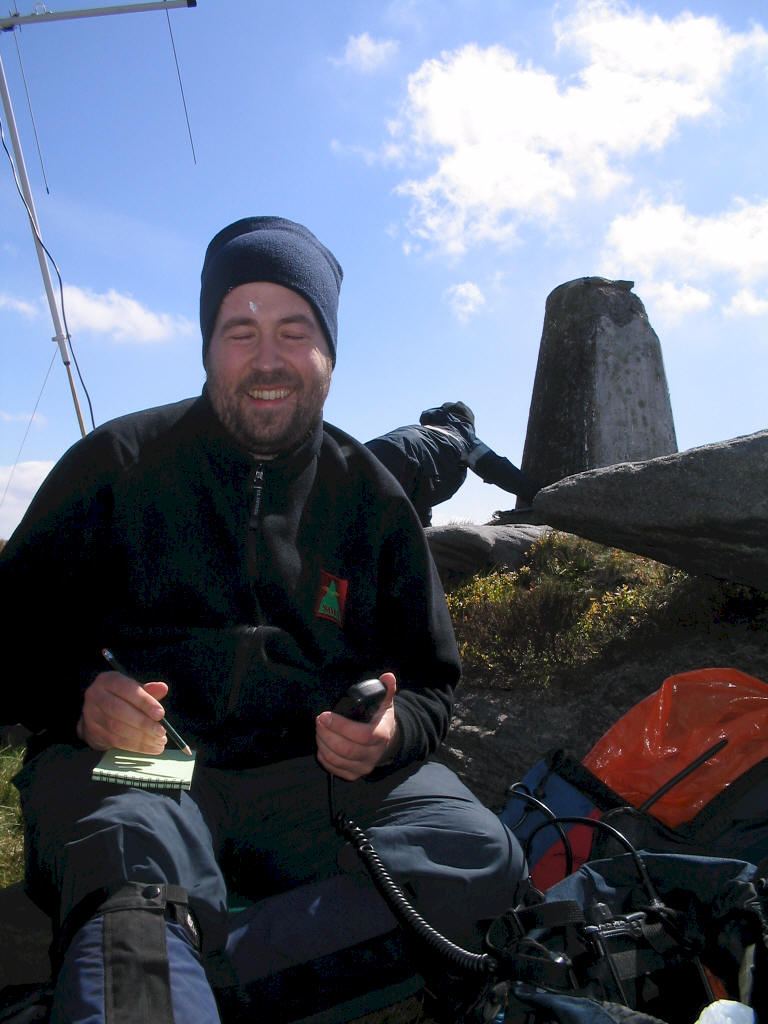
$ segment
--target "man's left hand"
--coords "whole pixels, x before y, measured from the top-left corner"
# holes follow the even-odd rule
[[[332,774],[347,781],[353,781],[370,773],[377,765],[386,760],[397,736],[397,726],[393,701],[396,690],[396,680],[393,673],[387,672],[380,675],[380,681],[385,685],[387,692],[373,719],[368,723],[354,722],[330,711],[323,711],[316,719],[317,758],[322,767]]]

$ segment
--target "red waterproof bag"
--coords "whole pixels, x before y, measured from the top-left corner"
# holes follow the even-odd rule
[[[768,757],[768,684],[733,668],[706,668],[671,676],[655,692],[634,706],[605,733],[583,760],[584,766],[633,806],[641,807],[650,797],[719,742],[726,739],[726,745],[656,800],[649,809],[654,816],[672,828],[690,820],[716,795],[755,764]]]

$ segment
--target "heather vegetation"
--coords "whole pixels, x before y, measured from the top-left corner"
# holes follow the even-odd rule
[[[746,623],[757,631],[768,627],[768,596],[739,585],[704,577],[692,577],[681,571],[637,555],[585,541],[574,536],[553,532],[533,546],[520,569],[480,576],[452,590],[447,596],[461,651],[466,679],[475,684],[510,690],[526,686],[545,686],[554,678],[566,674],[575,686],[603,665],[632,657],[634,652],[657,641],[668,642],[671,634],[698,631],[709,636],[731,623]]]
[[[20,748],[0,747],[0,888],[20,879],[22,870],[23,832],[18,805],[18,794],[11,780],[21,764],[21,752]]]

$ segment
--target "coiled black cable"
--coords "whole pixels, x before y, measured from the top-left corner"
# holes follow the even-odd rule
[[[335,811],[333,776],[329,776],[329,801],[332,823],[338,834],[350,843],[365,866],[374,884],[399,924],[409,932],[428,945],[430,949],[446,959],[459,970],[470,974],[493,975],[498,971],[498,963],[491,955],[474,953],[459,946],[444,936],[428,923],[415,909],[385,867],[364,831],[343,813]]]

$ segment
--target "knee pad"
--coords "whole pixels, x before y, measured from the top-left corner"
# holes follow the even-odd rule
[[[136,1024],[141,1020],[157,1024],[172,1024],[176,1021],[199,1021],[208,1024],[219,1019],[199,955],[200,935],[184,888],[163,884],[125,882],[92,894],[64,921],[62,943],[67,945],[62,954],[51,1021],[103,1020],[107,1024]]]

